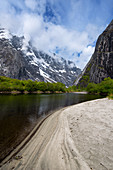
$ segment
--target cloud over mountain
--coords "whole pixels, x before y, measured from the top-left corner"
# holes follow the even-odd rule
[[[83,2],[83,0],[78,0],[80,1],[74,0],[70,1],[68,0],[64,1],[56,0],[21,0],[17,1],[13,0],[9,1],[5,0],[0,2],[0,23],[1,27],[4,27],[10,29],[10,31],[18,35],[24,35],[27,40],[32,40],[35,47],[46,52],[54,52],[66,58],[66,59],[70,59],[74,61],[78,67],[83,68],[88,61],[90,57],[94,50],[95,42],[98,36],[103,30],[106,25],[111,19],[112,10],[113,8],[111,0],[108,2],[107,0],[103,1],[101,0],[93,2],[89,0],[87,2]],[[107,6],[106,6],[105,1],[107,2]],[[104,22],[102,21],[104,17]]]

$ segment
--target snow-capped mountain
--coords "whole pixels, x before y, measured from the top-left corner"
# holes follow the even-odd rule
[[[28,79],[40,81],[51,82],[61,82],[65,84],[67,86],[72,85],[76,78],[81,72],[81,70],[75,66],[75,65],[72,61],[68,61],[61,57],[60,57],[55,54],[48,54],[42,51],[37,50],[37,49],[32,46],[31,42],[26,42],[25,38],[23,37],[18,37],[11,34],[8,30],[0,28],[0,75],[1,75],[13,78],[22,79]]]

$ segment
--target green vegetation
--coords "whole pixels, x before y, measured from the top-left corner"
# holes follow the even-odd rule
[[[90,80],[89,75],[85,74],[84,74],[81,79],[80,81],[81,85],[81,87],[86,87]]]
[[[87,87],[85,88],[81,88],[81,86],[77,86],[73,85],[74,86],[69,86],[67,89],[64,84],[59,82],[55,83],[44,82],[40,82],[29,80],[22,80],[7,78],[9,77],[0,76],[0,92],[5,93],[60,93],[71,92],[86,91],[91,94],[98,94],[106,96],[110,95],[108,96],[111,98],[113,98],[113,79],[109,78],[105,78],[101,83],[97,84],[93,83],[89,83]],[[84,76],[84,80],[88,80],[88,77],[86,76]]]
[[[82,88],[81,86],[77,86],[73,85],[74,86],[70,86],[66,89],[68,93],[69,92],[77,92],[86,91],[86,88]]]
[[[77,88],[74,84],[73,86],[70,86],[67,88],[67,92],[73,92],[77,91]]]
[[[0,92],[5,92],[3,93],[7,92],[18,93],[16,92],[25,93],[29,93],[27,92],[32,93],[32,92],[41,93],[41,92],[48,93],[53,93],[62,92],[66,92],[67,90],[64,84],[59,82],[55,83],[51,83],[47,82],[48,83],[43,82],[39,82],[30,80],[22,80],[7,78],[9,77],[0,76]]]
[[[22,80],[7,78],[9,77],[0,76],[0,92],[5,93],[62,93],[69,92],[82,91],[86,91],[91,94],[98,94],[106,96],[110,96],[108,97],[113,98],[113,79],[109,78],[105,78],[101,83],[97,84],[93,83],[89,83],[87,87],[85,88],[81,88],[81,86],[77,86],[77,87],[74,85],[67,88],[66,88],[64,84],[59,82],[55,83],[44,82],[40,82],[29,80]],[[84,76],[84,79],[86,80],[89,78],[86,76]]]
[[[80,79],[79,82],[79,84],[80,88],[79,86],[80,90],[82,88],[86,88],[87,86],[90,82],[90,72],[92,64],[90,63],[87,67],[84,74]],[[92,61],[93,61],[93,60],[92,59]],[[78,85],[77,84],[77,86],[78,86]]]
[[[108,98],[113,100],[113,94],[110,94],[108,97]]]
[[[111,96],[112,99],[113,93],[113,79],[112,79],[108,77],[109,78],[105,78],[104,81],[100,82],[102,83],[97,84],[93,83],[89,83],[86,89],[86,91],[92,94],[98,94],[106,96],[109,96],[107,95]]]

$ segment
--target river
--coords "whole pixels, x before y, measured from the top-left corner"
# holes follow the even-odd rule
[[[82,102],[99,98],[100,97],[95,95],[81,94],[72,93],[69,93],[65,94],[42,94],[12,95],[0,95],[0,161],[16,147],[29,133],[38,122],[49,113],[59,109],[63,107],[75,104]]]

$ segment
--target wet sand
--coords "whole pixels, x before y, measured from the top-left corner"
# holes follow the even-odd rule
[[[100,99],[79,104],[62,109],[56,112],[47,118],[40,127],[32,138],[19,153],[8,162],[0,168],[3,170],[16,169],[22,170],[20,169],[32,170],[30,169],[39,170],[87,170],[91,169],[96,170],[107,170],[105,169],[112,170],[113,168],[113,100],[105,99]]]

